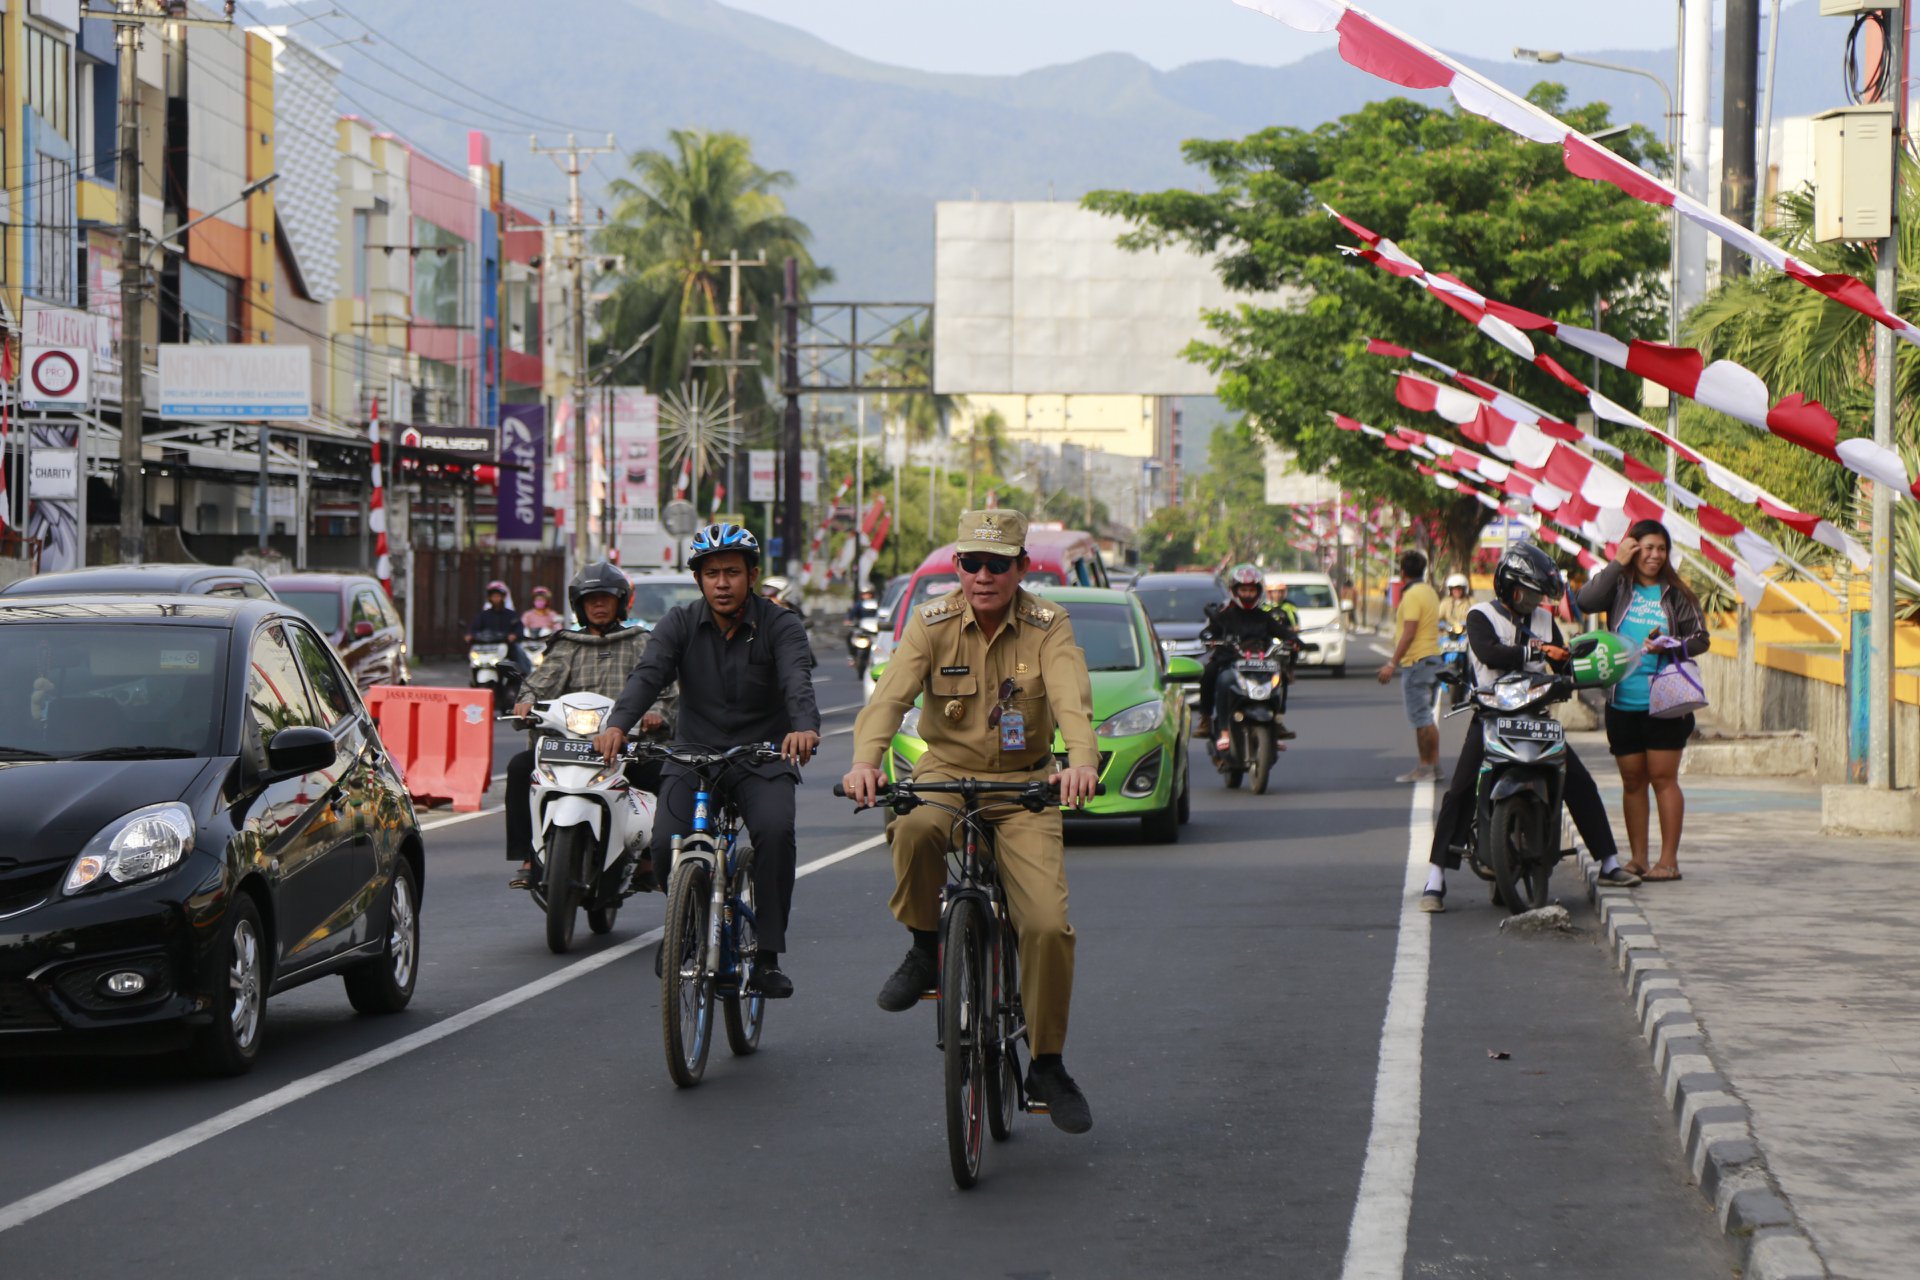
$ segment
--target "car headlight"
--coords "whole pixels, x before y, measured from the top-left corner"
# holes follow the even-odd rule
[[[568,709],[565,718],[565,726],[568,733],[578,737],[593,737],[599,733],[606,715],[606,709]]]
[[[74,895],[105,879],[120,885],[158,874],[178,864],[193,845],[195,826],[191,812],[184,803],[170,802],[137,809],[103,828],[88,844],[74,862],[63,885],[63,894]]]
[[[1097,736],[1114,737],[1128,737],[1150,732],[1158,728],[1165,720],[1165,707],[1161,701],[1157,700],[1133,706],[1118,713],[1101,723],[1096,730]]]
[[[905,736],[920,739],[919,729],[921,714],[921,708],[917,706],[908,709],[902,718],[898,731]]]

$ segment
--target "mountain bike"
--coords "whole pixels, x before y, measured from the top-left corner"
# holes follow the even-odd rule
[[[629,750],[637,757],[669,761],[691,771],[698,780],[690,834],[674,837],[661,960],[663,1041],[669,1073],[676,1085],[687,1089],[701,1082],[710,1046],[715,1002],[721,1004],[729,1047],[737,1057],[757,1050],[764,1022],[765,998],[751,989],[757,955],[751,841],[724,785],[727,773],[737,766],[779,761],[780,749],[772,744],[748,744],[727,750],[642,743]]]
[[[962,779],[945,782],[897,782],[879,787],[878,800],[899,815],[929,804],[954,816],[953,839],[948,854],[950,877],[941,897],[939,987],[929,996],[936,1001],[937,1045],[944,1059],[944,1103],[950,1164],[956,1186],[966,1190],[978,1183],[986,1133],[1001,1142],[1011,1137],[1014,1111],[1045,1115],[1045,1105],[1029,1099],[1019,1055],[1028,1033],[1020,992],[1018,946],[994,858],[993,812],[1018,806],[1037,813],[1060,803],[1057,788],[1043,781],[1003,782]],[[958,796],[958,805],[930,798],[935,796]],[[833,793],[844,798],[845,790],[837,783]]]

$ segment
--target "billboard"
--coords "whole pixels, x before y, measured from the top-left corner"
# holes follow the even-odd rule
[[[639,387],[618,387],[610,389],[614,462],[614,494],[616,526],[621,535],[660,533],[659,484],[659,399]]]
[[[1340,488],[1324,476],[1298,471],[1293,451],[1280,448],[1269,441],[1262,441],[1265,464],[1265,504],[1277,506],[1313,506],[1337,500]]]
[[[546,413],[544,404],[503,404],[501,412],[500,456],[501,474],[497,496],[497,538],[499,542],[544,543],[544,470],[546,443]]]
[[[305,346],[214,344],[199,345],[161,344],[159,348],[158,385],[159,414],[162,418],[206,420],[211,419],[246,421],[306,419],[311,416],[311,351]]]
[[[1245,304],[1281,305],[1283,295],[1233,294],[1221,283],[1209,259],[1177,247],[1131,254],[1114,243],[1129,227],[1120,221],[1065,203],[964,201],[937,204],[934,327],[934,390],[944,394],[1212,396],[1218,389],[1213,375],[1180,355],[1189,342],[1206,334],[1202,312]]]

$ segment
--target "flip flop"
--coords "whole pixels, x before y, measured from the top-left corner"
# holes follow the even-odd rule
[[[1676,868],[1671,868],[1657,865],[1642,874],[1643,880],[1651,882],[1677,882],[1683,879],[1681,872]]]
[[[1644,879],[1649,878],[1649,868],[1644,864],[1635,864],[1630,862],[1624,865],[1627,871]]]

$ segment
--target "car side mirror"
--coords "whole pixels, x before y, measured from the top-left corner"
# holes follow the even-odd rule
[[[362,620],[352,623],[352,636],[356,639],[366,639],[373,636],[375,629],[371,621]]]
[[[1204,666],[1189,656],[1173,656],[1168,659],[1165,679],[1169,683],[1200,683],[1204,676]]]
[[[334,737],[327,729],[311,726],[297,726],[279,730],[271,740],[267,749],[268,771],[272,777],[290,777],[324,770],[332,766],[337,758],[337,747]]]

